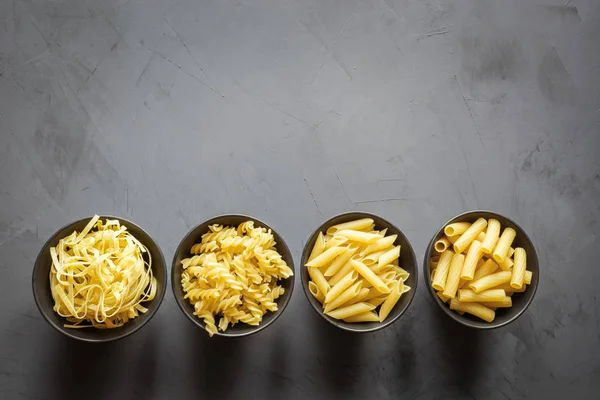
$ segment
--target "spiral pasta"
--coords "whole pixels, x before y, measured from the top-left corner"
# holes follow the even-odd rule
[[[278,310],[276,301],[284,292],[284,288],[277,284],[279,280],[288,278],[294,274],[292,270],[275,248],[276,243],[271,231],[261,227],[255,227],[253,221],[245,221],[236,228],[219,225],[211,225],[208,232],[201,236],[201,242],[193,245],[190,250],[191,256],[181,261],[183,269],[181,282],[186,298],[194,307],[194,314],[204,321],[206,331],[212,336],[219,330],[223,331],[239,322],[254,326],[259,325],[265,313]],[[217,324],[215,320],[220,316]]]
[[[146,247],[127,231],[127,227],[121,225],[118,220],[107,220],[103,223],[96,214],[80,233],[75,232],[59,241],[58,246],[50,248],[52,263],[50,274],[50,284],[52,296],[55,302],[54,311],[71,323],[63,325],[68,328],[117,328],[148,310],[140,304],[151,300],[156,296],[157,284],[151,268],[151,257]],[[147,254],[148,262],[144,261],[143,254]]]

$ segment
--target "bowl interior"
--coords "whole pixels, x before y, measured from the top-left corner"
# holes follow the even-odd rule
[[[246,221],[253,221],[256,227],[263,227],[272,231],[276,244],[276,249],[291,269],[296,273],[291,252],[281,236],[272,228],[263,222],[253,217],[242,215],[225,215],[212,218],[193,228],[183,239],[179,245],[174,256],[172,267],[172,287],[177,303],[188,319],[204,329],[204,322],[193,314],[194,308],[187,299],[184,299],[184,292],[181,283],[182,266],[181,261],[191,256],[190,249],[192,245],[201,241],[201,236],[208,231],[210,225],[217,224],[228,226],[237,226]],[[257,332],[272,324],[284,310],[292,295],[295,279],[295,274],[287,279],[280,280],[279,284],[286,290],[277,300],[278,310],[274,312],[267,312],[258,326],[253,326],[241,323],[228,327],[226,331],[218,331],[216,335],[232,337],[246,336]]]
[[[164,258],[160,249],[154,240],[142,228],[127,220],[111,216],[101,216],[100,219],[116,219],[126,226],[130,233],[146,246],[152,257],[152,270],[157,282],[157,290],[155,298],[150,302],[142,303],[149,311],[129,321],[121,327],[112,329],[106,329],[84,328],[80,329],[66,328],[62,325],[68,322],[53,311],[54,302],[50,291],[49,276],[52,263],[50,253],[50,247],[56,246],[61,238],[68,236],[74,231],[80,232],[88,223],[91,217],[82,219],[67,225],[56,232],[44,245],[39,254],[34,267],[32,280],[34,296],[38,307],[45,319],[57,330],[72,338],[90,342],[103,342],[120,339],[131,334],[139,329],[150,320],[158,309],[163,299],[166,287],[166,271]]]
[[[418,280],[416,258],[413,249],[405,235],[395,226],[377,215],[361,212],[351,212],[336,216],[322,224],[310,237],[304,248],[301,261],[301,278],[304,291],[308,300],[317,313],[322,316],[325,320],[342,329],[354,332],[369,332],[384,328],[392,323],[396,320],[406,311],[413,299],[415,294]],[[397,234],[398,237],[394,245],[401,245],[399,262],[399,266],[411,274],[405,284],[411,287],[411,290],[403,294],[386,319],[383,323],[375,322],[349,323],[335,319],[323,313],[323,307],[314,297],[308,289],[309,276],[308,270],[305,266],[319,233],[324,232],[330,227],[339,224],[363,218],[373,218],[375,225],[375,229],[380,230],[387,228],[386,236]]]
[[[537,289],[539,278],[539,267],[537,255],[534,245],[524,230],[512,220],[499,214],[489,211],[472,211],[457,216],[450,220],[439,229],[433,237],[427,248],[424,261],[424,273],[428,291],[433,297],[436,302],[448,316],[467,326],[482,329],[489,329],[503,326],[517,319],[525,310],[531,302]],[[488,323],[466,313],[461,315],[449,309],[449,306],[441,301],[431,286],[431,269],[430,260],[432,256],[438,254],[433,247],[435,242],[441,238],[444,234],[443,230],[446,225],[456,222],[474,222],[479,218],[483,218],[488,219],[493,218],[498,220],[501,224],[501,228],[510,227],[514,229],[517,233],[515,240],[513,242],[512,247],[522,247],[527,252],[527,269],[533,272],[532,282],[524,293],[514,293],[512,297],[513,306],[509,308],[497,308],[494,322]]]

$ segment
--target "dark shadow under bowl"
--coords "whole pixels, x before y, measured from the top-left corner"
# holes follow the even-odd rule
[[[62,238],[66,237],[74,231],[82,231],[92,217],[84,218],[69,224],[58,230],[43,246],[35,262],[32,277],[33,294],[38,308],[43,316],[51,326],[68,337],[87,342],[108,342],[123,338],[134,333],[147,323],[154,315],[162,302],[166,289],[167,277],[165,261],[159,246],[147,232],[134,223],[122,218],[110,216],[100,216],[101,220],[111,219],[120,221],[134,237],[146,246],[152,257],[152,270],[157,282],[157,291],[154,300],[142,304],[148,311],[129,321],[121,327],[112,329],[80,328],[66,328],[62,325],[69,322],[54,312],[53,308],[54,304],[49,283],[51,264],[50,247],[55,247]]]
[[[464,213],[452,218],[439,229],[432,238],[426,250],[423,266],[423,270],[428,292],[444,313],[456,321],[466,326],[479,329],[492,329],[507,325],[523,314],[532,301],[537,289],[539,280],[539,267],[537,253],[531,239],[521,227],[508,217],[489,211],[476,210]],[[513,306],[509,308],[498,308],[493,322],[489,323],[466,313],[462,315],[453,310],[439,298],[431,286],[431,271],[430,260],[433,255],[437,254],[434,249],[434,243],[444,235],[444,227],[454,222],[474,222],[479,218],[489,219],[494,218],[500,222],[502,231],[505,227],[512,227],[517,233],[512,247],[522,247],[527,252],[527,269],[533,271],[532,282],[523,293],[513,293],[512,298]]]
[[[304,248],[301,260],[301,279],[304,292],[313,309],[322,317],[327,321],[337,327],[352,332],[372,332],[389,326],[401,317],[410,305],[416,292],[418,280],[416,257],[412,247],[405,235],[395,226],[381,217],[373,214],[362,212],[348,212],[333,217],[321,225],[309,238]],[[411,290],[403,294],[386,319],[383,323],[375,322],[350,323],[335,319],[325,314],[322,306],[319,302],[310,292],[308,287],[309,277],[307,266],[305,267],[318,235],[321,231],[325,233],[329,227],[342,223],[353,221],[361,218],[370,218],[374,220],[376,230],[381,230],[387,228],[386,236],[397,234],[398,236],[394,245],[401,245],[399,262],[399,266],[411,274],[405,284],[411,287]]]
[[[215,216],[190,230],[180,243],[174,255],[171,274],[171,282],[174,295],[178,305],[186,317],[194,324],[205,329],[204,321],[194,315],[194,308],[188,300],[184,298],[185,293],[181,284],[181,275],[183,271],[181,260],[193,256],[190,252],[192,245],[201,241],[201,236],[209,230],[209,226],[215,224],[226,226],[237,226],[246,221],[253,221],[256,227],[263,227],[272,231],[276,244],[276,248],[282,258],[294,272],[288,279],[279,280],[279,284],[286,290],[277,300],[278,311],[273,312],[267,311],[258,327],[240,323],[229,327],[223,332],[219,330],[215,335],[229,337],[239,337],[251,335],[264,329],[273,323],[284,311],[292,295],[295,279],[294,265],[292,255],[287,245],[281,236],[270,226],[254,217],[234,214]]]

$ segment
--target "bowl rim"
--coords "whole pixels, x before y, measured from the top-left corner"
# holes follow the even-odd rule
[[[82,222],[91,220],[94,216],[82,218],[66,224],[55,231],[47,240],[41,248],[36,258],[32,272],[32,291],[36,305],[40,313],[47,322],[56,330],[68,337],[82,342],[91,343],[102,343],[113,342],[129,336],[138,331],[150,321],[159,309],[166,293],[167,281],[166,261],[159,245],[149,233],[139,225],[125,218],[109,215],[99,215],[99,219],[115,219],[128,227],[132,226],[144,233],[157,249],[159,257],[162,261],[164,273],[164,282],[161,289],[156,294],[152,302],[158,301],[157,307],[153,310],[146,313],[140,316],[146,317],[136,328],[124,333],[108,338],[97,339],[83,338],[75,334],[63,327],[59,326],[52,321],[43,307],[40,302],[39,296],[35,288],[37,271],[41,264],[41,259],[43,252],[50,248],[50,243],[57,238],[58,233],[72,226]],[[147,247],[143,240],[139,241]],[[116,328],[111,331],[120,330]]]
[[[537,250],[534,243],[523,228],[511,218],[493,211],[477,209],[464,212],[453,217],[441,226],[433,235],[425,251],[423,262],[423,273],[428,292],[439,307],[450,318],[464,326],[474,329],[490,330],[503,327],[513,322],[523,314],[531,304],[536,294],[539,282],[539,259]],[[533,290],[530,297],[521,309],[516,312],[512,317],[502,322],[493,322],[488,325],[475,325],[466,320],[460,315],[449,309],[438,297],[431,286],[431,279],[429,271],[429,257],[428,256],[431,252],[436,238],[448,224],[452,223],[458,219],[469,216],[476,213],[481,213],[486,214],[491,218],[498,218],[507,220],[518,228],[518,234],[526,239],[530,243],[535,255],[538,266],[538,271],[534,276],[531,286],[529,290]]]
[[[307,300],[311,306],[325,321],[338,328],[349,332],[358,333],[365,333],[374,332],[389,326],[398,320],[410,307],[415,297],[418,285],[419,278],[418,267],[418,262],[413,248],[407,236],[397,226],[386,219],[376,214],[362,211],[348,211],[334,215],[326,220],[313,231],[304,245],[299,268],[304,268],[304,260],[308,258],[309,252],[308,246],[312,239],[335,218],[347,216],[355,216],[365,218],[370,218],[374,217],[382,220],[398,231],[399,235],[405,239],[410,255],[413,260],[415,270],[413,274],[414,278],[414,283],[411,289],[412,292],[407,304],[396,316],[379,324],[372,328],[364,329],[354,328],[339,324],[332,318],[326,315],[322,312],[322,308],[318,308],[311,300],[312,296],[308,289],[308,279],[306,283],[301,269],[300,278],[303,290]]]
[[[190,314],[184,306],[185,299],[179,297],[175,290],[176,286],[181,284],[180,280],[176,279],[176,260],[182,249],[183,244],[191,235],[197,235],[196,231],[204,224],[211,225],[215,223],[219,220],[226,217],[237,217],[250,220],[265,228],[269,229],[282,239],[277,242],[276,248],[283,245],[290,255],[291,265],[290,267],[295,274],[286,279],[291,279],[288,295],[282,301],[277,303],[278,310],[272,313],[274,314],[272,319],[266,323],[262,323],[247,332],[241,333],[223,332],[218,330],[213,336],[217,336],[233,338],[245,337],[256,334],[271,325],[281,316],[288,305],[292,297],[295,284],[296,271],[294,264],[293,254],[282,235],[276,230],[258,218],[244,214],[233,213],[231,214],[220,214],[207,219],[192,227],[180,241],[174,253],[171,270],[171,287],[176,302],[179,308],[189,321],[206,332],[204,323],[198,318]]]

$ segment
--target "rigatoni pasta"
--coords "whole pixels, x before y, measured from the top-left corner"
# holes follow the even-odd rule
[[[367,218],[336,225],[327,229],[326,235],[320,232],[305,266],[308,270],[310,279],[308,286],[310,293],[323,305],[324,313],[330,317],[348,322],[383,322],[389,315],[403,294],[412,289],[405,284],[410,274],[398,265],[401,247],[395,245],[398,235],[385,236],[387,229],[377,231],[371,218]]]
[[[435,241],[430,257],[431,286],[441,301],[460,314],[467,313],[489,322],[494,320],[496,310],[511,307],[513,294],[525,291],[533,277],[532,271],[527,270],[526,251],[520,247],[510,247],[516,238],[516,231],[510,227],[503,228],[498,220],[478,218],[474,223],[464,222],[452,223],[443,228],[444,235]]]

